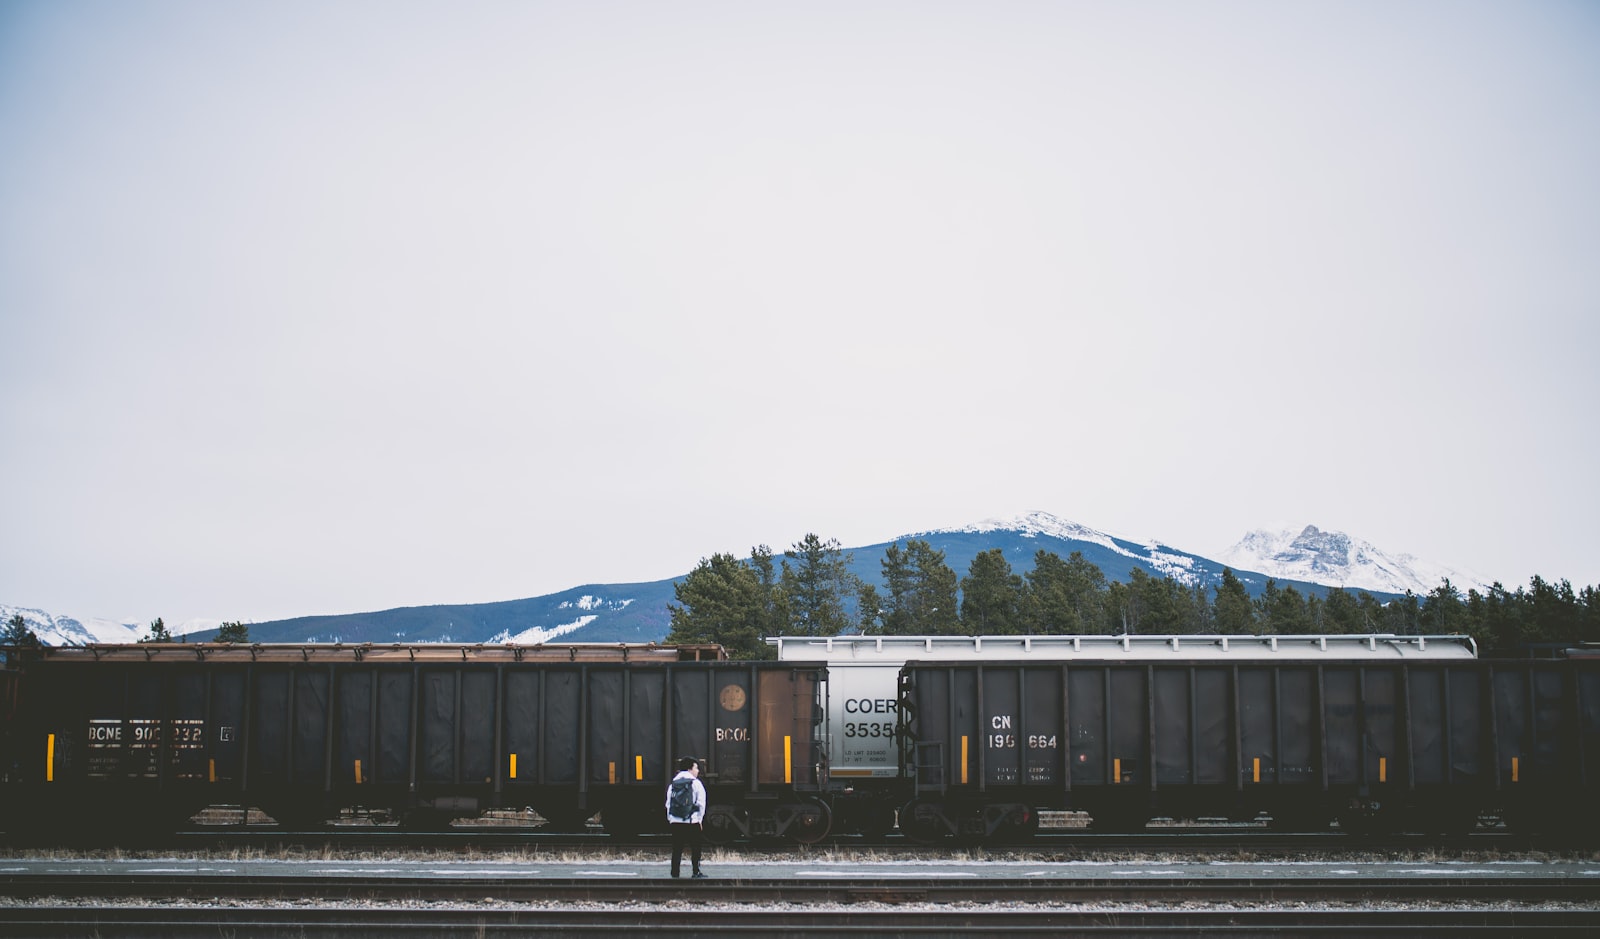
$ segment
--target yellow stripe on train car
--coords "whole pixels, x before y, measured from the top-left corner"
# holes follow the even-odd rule
[[[516,779],[517,775],[517,753],[510,753],[509,758],[509,779]]]
[[[54,782],[55,734],[48,734],[47,740],[46,782]]]
[[[636,755],[636,781],[643,781],[643,759],[642,755]]]
[[[792,784],[792,736],[784,736],[784,782],[787,784]]]

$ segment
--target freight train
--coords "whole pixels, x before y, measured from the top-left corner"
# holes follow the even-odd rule
[[[960,832],[964,837],[1002,838],[1031,830],[1038,822],[1037,808],[1090,809],[1095,829],[1139,827],[1148,818],[1177,807],[1164,788],[1159,799],[1135,800],[1120,792],[1115,799],[1101,799],[1086,775],[1094,741],[1123,743],[1137,712],[1120,700],[1102,705],[1115,720],[1101,727],[1076,726],[1078,790],[1068,797],[1049,789],[1064,777],[1065,767],[999,787],[987,777],[972,783],[974,769],[996,765],[983,746],[1005,751],[1019,748],[1042,767],[1050,753],[1066,753],[1067,734],[1016,733],[1017,712],[990,714],[990,733],[942,737],[943,725],[927,713],[932,675],[979,664],[995,669],[1058,663],[1086,689],[1092,669],[1119,663],[1119,692],[1124,672],[1156,667],[1209,667],[1205,673],[1244,666],[1250,683],[1261,670],[1292,666],[1302,669],[1337,663],[1368,663],[1402,670],[1416,663],[1472,663],[1478,651],[1471,638],[1377,635],[1223,636],[1175,635],[1084,636],[933,636],[773,638],[779,660],[823,661],[829,666],[828,759],[835,830],[879,835],[893,826],[898,813],[902,832],[928,840]],[[977,695],[985,686],[965,684],[947,696],[960,697],[962,714],[982,704]],[[1209,815],[1255,813],[1244,804],[1195,805]],[[1029,715],[1051,703],[1038,683],[1029,691]],[[1250,685],[1240,702],[1246,714],[1254,714],[1263,690]],[[1132,752],[1113,757],[1112,772],[1135,769],[1137,758]],[[1224,712],[1206,713],[1208,729],[1228,716]],[[1162,745],[1173,745],[1172,728],[1162,727]],[[1276,819],[1285,824],[1292,817],[1280,807]],[[952,791],[937,780],[959,779]],[[1203,798],[1218,801],[1209,790]]]
[[[663,792],[677,756],[701,757],[711,798],[706,834],[716,842],[768,837],[810,843],[834,833],[901,831],[915,840],[1022,838],[1036,830],[1041,811],[1083,811],[1096,829],[1139,829],[1152,817],[1271,819],[1278,827],[1458,831],[1490,811],[1525,831],[1581,830],[1596,821],[1600,778],[1600,659],[1488,661],[1463,637],[1333,636],[854,637],[774,639],[778,660],[727,662],[716,647],[425,645],[141,645],[19,651],[0,681],[0,828],[20,840],[65,840],[68,833],[170,832],[207,804],[257,805],[290,829],[307,830],[352,807],[424,828],[493,808],[533,808],[558,830],[598,819],[614,834],[659,829]]]
[[[61,840],[93,834],[109,838],[170,832],[209,804],[256,805],[287,828],[305,832],[351,806],[426,828],[494,807],[531,807],[557,828],[576,827],[598,814],[609,832],[632,833],[662,826],[662,793],[680,755],[701,757],[715,810],[707,825],[725,836],[764,834],[809,843],[828,832],[820,752],[824,667],[790,663],[725,661],[719,647],[568,646],[148,644],[45,649],[23,658],[11,679],[17,695],[4,717],[0,825],[19,841]]]
[[[912,749],[906,776],[914,790],[898,820],[906,834],[926,841],[965,835],[993,838],[1029,833],[1043,808],[1087,811],[1098,828],[1133,831],[1153,817],[1252,819],[1266,814],[1279,826],[1299,831],[1326,830],[1335,820],[1345,832],[1453,834],[1471,831],[1486,812],[1498,815],[1511,829],[1530,834],[1593,836],[1600,821],[1600,673],[1594,659],[1559,661],[1475,660],[1236,662],[909,663],[902,672],[902,727]]]

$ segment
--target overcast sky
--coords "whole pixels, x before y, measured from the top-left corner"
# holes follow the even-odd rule
[[[84,617],[264,619],[535,596],[580,585],[672,578],[714,552],[787,547],[811,531],[851,546],[1033,510],[1199,553],[1216,553],[1252,529],[1318,525],[1519,587],[1533,576],[1600,584],[1600,5],[1592,2],[881,2],[4,2],[0,24],[0,602]]]

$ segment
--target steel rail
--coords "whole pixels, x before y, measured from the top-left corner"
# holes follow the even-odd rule
[[[900,837],[876,838],[843,837],[808,846],[779,842],[739,843],[723,846],[726,850],[754,854],[788,853],[792,854],[854,848],[923,854],[979,849],[991,852],[1044,853],[1063,851],[1189,851],[1204,852],[1291,851],[1358,852],[1452,848],[1506,852],[1553,846],[1501,830],[1446,837],[1405,836],[1361,837],[1333,832],[1304,833],[1216,831],[1157,831],[1141,834],[1084,833],[1053,835],[1008,842],[969,842],[954,840],[925,844]],[[190,849],[294,846],[384,848],[512,848],[630,850],[658,848],[667,842],[667,835],[612,836],[601,833],[551,833],[538,830],[492,828],[421,832],[382,827],[350,827],[303,832],[262,829],[185,830],[171,836],[122,847],[158,846]]]
[[[1071,879],[902,878],[812,879],[717,879],[687,882],[665,878],[594,879],[387,874],[248,875],[235,874],[0,872],[0,895],[30,900],[62,897],[182,900],[305,900],[355,902],[469,902],[654,904],[680,901],[758,904],[928,904],[983,903],[1086,904],[1115,902],[1167,905],[1178,902],[1281,903],[1481,903],[1487,898],[1506,903],[1582,903],[1600,911],[1600,886],[1591,879],[1571,877],[1418,877],[1399,880],[1384,877],[1104,878],[1075,876]]]
[[[46,938],[110,934],[130,939],[232,936],[240,937],[293,935],[302,939],[392,937],[474,937],[535,934],[548,937],[609,936],[626,929],[645,928],[667,936],[761,937],[882,936],[911,937],[1020,936],[1246,936],[1298,934],[1375,939],[1422,936],[1520,937],[1593,934],[1597,916],[1589,911],[1321,910],[1073,910],[1027,911],[956,909],[881,911],[817,910],[617,909],[588,910],[382,909],[227,909],[91,908],[60,907],[0,908],[0,934]]]

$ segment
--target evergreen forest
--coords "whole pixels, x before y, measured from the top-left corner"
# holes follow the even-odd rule
[[[1483,655],[1526,655],[1531,647],[1600,641],[1600,593],[1592,586],[1577,590],[1566,580],[1553,583],[1535,575],[1527,587],[1460,591],[1446,579],[1427,594],[1380,599],[1367,592],[1330,588],[1321,596],[1271,582],[1254,598],[1230,569],[1215,587],[1192,586],[1134,569],[1127,582],[1112,581],[1077,551],[1066,558],[1041,549],[1026,574],[1015,573],[999,548],[978,554],[963,577],[949,567],[943,553],[922,540],[889,545],[881,561],[882,584],[867,583],[849,571],[852,558],[836,541],[809,534],[778,558],[768,546],[754,547],[748,560],[721,553],[702,560],[676,587],[668,643],[721,643],[735,659],[771,657],[766,636],[1112,634],[1333,634],[1468,635],[1476,639]]]

